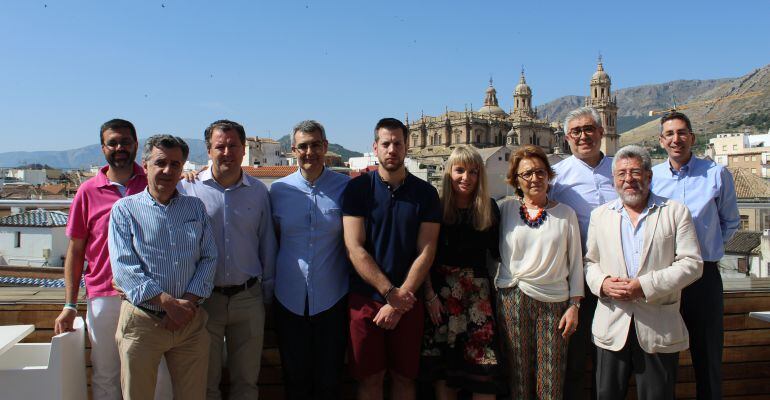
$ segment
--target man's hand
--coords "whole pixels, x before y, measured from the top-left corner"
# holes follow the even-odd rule
[[[639,281],[637,277],[632,279],[626,279],[625,281],[627,297],[627,301],[632,301],[637,299],[641,299],[645,297],[645,295]]]
[[[625,281],[621,278],[615,277],[607,277],[602,283],[601,290],[601,294],[610,298],[618,300],[625,300],[627,295],[626,290],[626,285]]]
[[[166,316],[176,325],[184,326],[192,320],[197,310],[195,303],[185,299],[176,299],[164,292],[160,297],[160,304],[162,308],[166,313]]]
[[[381,328],[391,330],[395,328],[400,320],[402,314],[390,305],[386,303],[379,311],[375,316],[373,320],[374,323]]]
[[[184,171],[182,174],[182,179],[187,181],[188,182],[193,182],[197,179],[198,175],[201,171]]]
[[[405,289],[397,287],[394,287],[387,295],[385,299],[388,304],[397,310],[402,313],[408,312],[412,308],[414,304],[417,300],[416,296],[411,292]]]
[[[73,325],[75,319],[77,315],[77,311],[67,308],[66,308],[61,311],[60,315],[56,318],[55,322],[54,329],[56,335],[66,332],[74,331]]]
[[[121,300],[125,300],[128,298],[127,297],[124,291],[119,287],[114,279],[112,281],[112,285],[113,289],[117,291],[119,295]]]

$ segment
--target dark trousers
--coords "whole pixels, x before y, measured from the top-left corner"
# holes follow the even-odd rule
[[[578,327],[575,333],[570,337],[567,354],[567,366],[565,378],[564,395],[564,400],[581,400],[585,399],[587,394],[585,385],[587,368],[586,363],[588,357],[590,356],[592,360],[593,370],[595,373],[595,357],[596,353],[592,338],[591,328],[598,299],[590,290],[587,285],[585,287],[585,297],[582,299],[579,314]],[[596,389],[592,386],[590,399],[596,399]],[[591,382],[595,382],[594,378]]]
[[[633,321],[631,325],[625,346],[619,351],[613,351],[597,348],[596,380],[597,400],[610,400],[625,399],[627,394],[629,379],[634,374],[637,392],[637,399],[642,400],[659,400],[674,399],[679,353],[646,353],[640,348]]]
[[[348,333],[347,310],[347,297],[344,297],[329,309],[313,316],[303,316],[294,314],[275,300],[275,321],[287,400],[309,399],[341,399],[341,384]]]
[[[723,323],[724,306],[723,297],[723,284],[717,263],[706,261],[704,265],[703,276],[682,291],[681,314],[689,332],[690,348],[696,381],[696,395],[698,400],[722,399],[722,381],[721,370],[724,332]]]

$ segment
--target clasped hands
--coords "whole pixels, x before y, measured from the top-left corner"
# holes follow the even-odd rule
[[[602,282],[601,289],[601,295],[617,300],[626,301],[632,301],[646,297],[637,278],[608,277]]]
[[[411,291],[401,288],[395,287],[386,294],[385,299],[387,303],[380,309],[373,319],[374,323],[381,328],[391,330],[395,328],[400,320],[401,316],[412,308],[417,300],[416,296]]]

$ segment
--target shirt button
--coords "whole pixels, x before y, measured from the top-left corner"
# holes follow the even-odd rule
[[[231,258],[228,256],[226,256],[226,259],[228,260]]]

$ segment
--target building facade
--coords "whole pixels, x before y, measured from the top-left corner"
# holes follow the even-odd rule
[[[744,169],[761,178],[770,179],[770,134],[756,135],[752,135],[747,132],[741,133],[719,133],[716,138],[710,139],[706,154],[716,162],[728,167]]]

